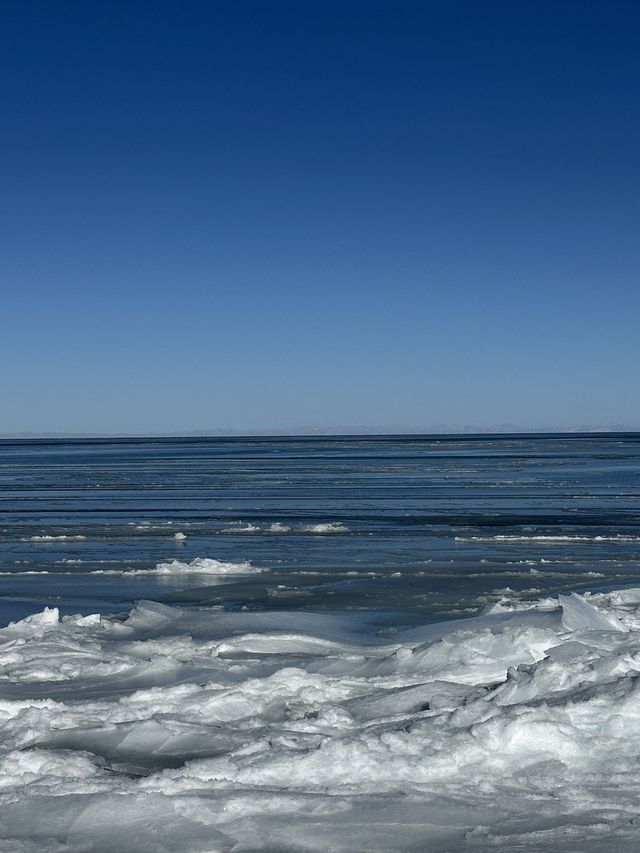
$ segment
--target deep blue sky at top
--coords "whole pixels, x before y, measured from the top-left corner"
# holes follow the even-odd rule
[[[632,0],[541,0],[531,1],[251,0],[187,2],[36,2],[0,2],[0,169],[1,383],[0,430],[161,431],[224,427],[243,429],[313,425],[489,425],[509,421],[523,426],[640,423],[639,363],[640,65],[640,4]]]

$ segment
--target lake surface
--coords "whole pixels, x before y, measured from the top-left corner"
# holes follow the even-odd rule
[[[605,435],[5,441],[0,445],[0,772],[0,850],[28,853],[214,853],[487,853],[495,849],[545,853],[602,853],[604,839],[618,853],[636,853],[640,846],[640,435]]]
[[[454,436],[33,440],[0,441],[0,619],[2,624],[55,604],[63,614],[128,611],[137,599],[251,609],[364,610],[396,623],[428,622],[471,615],[496,601],[540,598],[561,591],[619,587],[640,582],[640,434]],[[198,557],[251,565],[262,573],[213,583],[210,577],[185,571],[158,575],[155,566],[173,561],[188,564]]]

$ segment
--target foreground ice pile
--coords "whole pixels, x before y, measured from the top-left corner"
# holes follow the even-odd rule
[[[380,636],[357,617],[294,613],[226,613],[213,609],[175,609],[144,601],[125,618],[73,617],[60,621],[56,610],[46,610],[0,631],[2,764],[0,774],[0,851],[59,851],[397,851],[518,850],[541,851],[636,851],[640,840],[640,589],[536,603],[530,609],[494,612],[477,618]]]

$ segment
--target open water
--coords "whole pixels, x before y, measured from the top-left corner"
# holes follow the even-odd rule
[[[561,591],[628,585],[640,581],[640,434],[461,436],[32,440],[0,441],[0,619],[3,623],[55,604],[63,613],[128,610],[141,597],[167,603],[213,604],[254,609],[375,610],[401,621],[430,621],[464,616],[505,597],[535,598]],[[199,557],[252,565],[269,572],[215,589],[198,574],[157,575],[156,564],[176,560],[187,564]]]

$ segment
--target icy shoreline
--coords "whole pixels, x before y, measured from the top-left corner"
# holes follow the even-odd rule
[[[0,706],[2,763],[0,770],[0,850],[23,851],[150,851],[455,851],[459,850],[602,851],[604,843],[617,851],[636,850],[640,839],[640,589],[539,601],[529,608],[497,606],[482,616],[378,636],[360,616],[281,612],[226,612],[213,608],[172,608],[144,601],[125,618],[92,616],[64,618],[51,608],[0,630]]]

